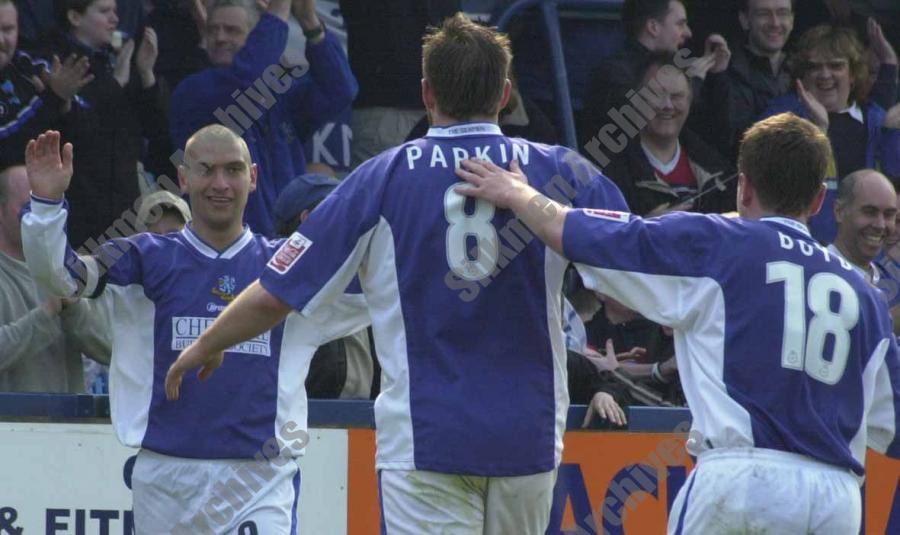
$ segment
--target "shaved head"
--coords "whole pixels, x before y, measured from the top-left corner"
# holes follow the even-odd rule
[[[248,166],[252,165],[252,162],[249,149],[247,144],[243,138],[228,128],[220,124],[212,124],[202,128],[193,134],[187,141],[185,147],[186,163],[195,159],[198,147],[202,145],[207,146],[217,144],[226,145],[236,143],[240,150],[243,159]]]

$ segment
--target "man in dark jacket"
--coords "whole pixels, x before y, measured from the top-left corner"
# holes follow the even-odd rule
[[[632,143],[604,169],[604,173],[618,185],[632,211],[643,216],[655,216],[673,210],[720,213],[735,210],[735,183],[731,166],[709,146],[684,127],[689,115],[692,96],[692,90],[686,74],[665,61],[664,57],[656,57],[647,68],[641,84],[654,90],[655,96],[650,104],[655,113],[638,135],[636,142]]]
[[[792,31],[794,22],[793,0],[742,0],[738,15],[740,23],[747,36],[746,43],[735,48],[727,74],[728,88],[727,109],[716,110],[729,120],[729,131],[727,135],[716,134],[717,148],[723,154],[735,160],[738,143],[743,132],[753,124],[767,108],[771,99],[786,94],[790,89],[791,79],[786,67],[784,47]]]

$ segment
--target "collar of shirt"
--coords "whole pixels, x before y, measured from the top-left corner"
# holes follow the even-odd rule
[[[438,127],[434,126],[428,129],[427,137],[442,138],[453,138],[474,135],[502,135],[502,131],[498,125],[494,123],[489,123],[473,122],[471,123],[461,123],[443,127]]]
[[[674,170],[678,163],[681,156],[681,150],[680,143],[677,139],[675,152],[672,158],[669,162],[664,163],[657,158],[652,153],[645,145],[642,140],[641,147],[644,153],[652,167],[663,175],[668,175]]]
[[[253,235],[248,226],[245,225],[241,234],[236,240],[226,247],[220,252],[211,245],[206,242],[192,230],[192,223],[188,222],[181,231],[181,234],[189,244],[206,257],[216,259],[220,258],[225,259],[229,259],[233,257],[245,247],[253,240]]]
[[[762,221],[770,221],[785,226],[789,227],[803,234],[808,237],[812,237],[807,225],[797,220],[778,216],[767,217],[761,218]]]
[[[844,113],[849,114],[851,118],[864,125],[864,115],[862,109],[857,102],[854,101],[852,105],[838,112],[838,113],[842,114]]]

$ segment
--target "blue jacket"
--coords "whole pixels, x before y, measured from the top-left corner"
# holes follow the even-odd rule
[[[864,105],[868,135],[866,158],[866,166],[873,169],[880,168],[885,175],[900,176],[900,130],[883,128],[886,113],[885,109],[873,102]],[[835,239],[837,229],[833,211],[833,204],[837,192],[836,188],[837,180],[843,177],[830,177],[828,191],[820,213],[810,219],[809,224],[812,235],[821,242],[830,243]],[[784,112],[791,112],[803,118],[809,118],[796,92],[792,92],[770,101],[769,108],[762,114],[761,119]]]
[[[250,34],[244,47],[236,55],[230,67],[211,67],[187,78],[179,84],[172,97],[170,121],[173,141],[176,148],[183,149],[188,138],[199,129],[211,123],[222,123],[240,132],[249,147],[252,159],[258,166],[259,171],[256,191],[250,195],[244,219],[253,231],[268,236],[275,234],[271,212],[278,194],[291,179],[305,172],[306,164],[300,139],[349,106],[358,90],[346,56],[336,38],[327,31],[324,40],[316,45],[307,44],[306,56],[310,66],[307,73],[298,67],[283,69],[279,62],[287,43],[288,25],[277,17],[265,13]]]

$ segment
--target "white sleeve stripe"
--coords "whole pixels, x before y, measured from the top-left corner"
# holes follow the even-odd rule
[[[84,263],[86,270],[86,279],[84,282],[84,288],[81,293],[85,296],[93,296],[96,290],[100,280],[98,263],[94,257],[90,256],[79,256],[80,260]]]
[[[884,454],[896,437],[896,404],[898,400],[894,400],[894,391],[885,357],[890,344],[890,340],[886,339],[879,344],[871,358],[871,364],[875,364],[877,371],[873,382],[874,384],[873,400],[866,419],[866,425],[868,433],[868,446],[880,453]]]

